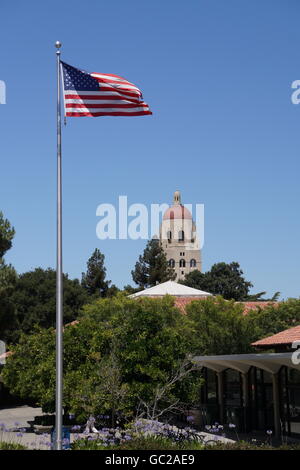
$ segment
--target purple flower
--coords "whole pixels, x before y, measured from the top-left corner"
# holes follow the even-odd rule
[[[73,431],[79,431],[81,427],[80,425],[75,425],[70,429]]]
[[[194,422],[194,416],[191,415],[189,416],[186,417],[187,422]]]

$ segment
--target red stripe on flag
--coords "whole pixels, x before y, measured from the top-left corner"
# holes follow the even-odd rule
[[[141,102],[138,106],[135,104],[116,104],[110,103],[112,104],[94,104],[86,103],[88,104],[80,103],[66,103],[65,107],[68,108],[118,108],[130,108],[143,107],[147,107],[149,106],[142,103]]]
[[[88,112],[84,113],[68,112],[66,112],[66,116],[74,117],[93,116],[137,116],[148,115],[152,115],[152,111],[141,111],[139,112],[134,112],[130,113],[122,112],[103,112],[105,113],[100,112],[92,113]]]
[[[137,103],[137,104],[141,103],[138,99],[134,99],[130,97],[125,97],[108,94],[104,96],[94,95],[69,94],[68,92],[65,92],[65,99],[80,99],[84,101],[85,100],[100,100],[98,101],[105,100],[122,100],[122,99],[130,101],[133,103]]]

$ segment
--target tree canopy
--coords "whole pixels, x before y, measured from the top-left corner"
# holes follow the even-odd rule
[[[205,300],[191,302],[186,308],[188,317],[192,322],[194,326],[194,333],[193,337],[194,345],[194,349],[199,355],[238,354],[251,352],[251,342],[256,339],[255,333],[243,313],[244,308],[242,304],[237,303],[233,300],[229,301],[225,300],[220,296],[216,298],[209,297]]]
[[[295,299],[291,298],[283,302],[275,303],[271,303],[263,309],[259,308],[248,313],[246,318],[254,334],[256,340],[271,336],[284,330],[300,324],[300,299]]]
[[[115,285],[110,287],[111,281],[106,280],[106,269],[104,264],[105,258],[104,254],[101,253],[100,250],[96,248],[87,263],[87,269],[86,273],[82,273],[82,280],[81,284],[90,296],[105,297],[109,295],[110,290],[112,295],[118,291]]]
[[[188,286],[206,291],[216,295],[222,295],[224,299],[230,300],[231,299],[238,301],[246,300],[250,289],[253,286],[251,282],[245,280],[243,276],[243,272],[240,268],[239,263],[235,262],[228,264],[224,262],[220,262],[213,265],[210,271],[203,273],[197,270],[192,271],[185,276],[185,279],[180,282]]]
[[[65,327],[64,334],[64,387],[64,409],[74,413],[84,419],[92,412],[99,413],[111,411],[116,405],[116,394],[119,398],[121,411],[131,414],[135,411],[141,398],[145,401],[151,400],[158,385],[166,382],[179,364],[191,350],[190,327],[187,320],[175,309],[173,298],[132,300],[121,295],[111,299],[100,299],[85,307],[79,323]],[[36,401],[46,411],[54,411],[55,389],[55,338],[54,329],[42,330],[30,335],[22,335],[19,344],[13,347],[14,353],[8,361],[3,372],[3,380],[12,392],[22,397]],[[177,387],[169,390],[167,400],[171,400],[173,396],[184,398],[185,402],[192,400],[199,387],[199,373],[192,382],[190,376]],[[110,393],[107,387],[107,382],[115,384],[115,390]],[[191,380],[188,392],[183,394],[183,387]]]
[[[17,280],[13,292],[11,293],[10,300],[15,307],[18,326],[13,335],[13,341],[17,340],[21,332],[28,333],[32,332],[35,326],[40,326],[44,328],[54,327],[56,315],[56,271],[50,268],[47,269],[38,268],[20,275]],[[86,292],[80,284],[78,280],[70,280],[67,275],[63,275],[63,279],[64,297],[63,295],[64,322],[67,323],[74,320],[78,317],[81,307],[89,300]]]
[[[15,309],[13,302],[11,302],[10,296],[15,286],[17,278],[17,274],[14,268],[10,264],[6,264],[4,257],[5,253],[12,247],[12,241],[15,234],[15,231],[8,220],[4,218],[3,213],[0,211],[0,340],[8,341],[11,335],[11,331],[15,329],[17,324],[16,320]]]
[[[173,268],[169,267],[165,253],[158,239],[151,239],[147,244],[143,254],[139,256],[139,259],[135,265],[135,269],[131,272],[133,280],[139,287],[144,288],[155,286],[157,284],[170,280],[175,280],[176,274]]]
[[[15,231],[8,220],[4,218],[3,212],[0,211],[0,258],[3,258],[4,254],[10,249],[12,245],[12,241],[15,234]]]
[[[120,294],[113,298],[96,300],[84,306],[76,324],[67,326],[64,330],[64,411],[74,413],[80,419],[86,419],[91,413],[96,414],[108,413],[112,415],[119,413],[132,417],[142,401],[148,403],[152,401],[158,388],[163,389],[188,355],[242,354],[253,351],[251,342],[300,323],[300,300],[292,299],[282,303],[269,305],[264,309],[258,308],[244,316],[242,304],[219,297],[193,301],[186,307],[187,315],[181,314],[174,305],[174,299],[170,295],[160,299],[132,299]],[[9,358],[1,377],[12,393],[34,401],[46,411],[53,411],[55,400],[55,332],[53,328],[41,329],[32,334],[22,334],[19,344],[13,347],[14,354]],[[177,401],[188,406],[197,400],[202,375],[195,371],[170,388],[162,403],[162,407]]]

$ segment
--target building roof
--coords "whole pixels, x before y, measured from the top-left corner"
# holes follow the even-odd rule
[[[273,374],[278,372],[282,365],[300,370],[300,364],[292,361],[292,353],[272,353],[270,354],[243,354],[229,355],[207,356],[195,356],[192,360],[204,367],[209,368],[217,372],[220,372],[228,368],[234,369],[242,373],[247,373],[251,366],[255,366]]]
[[[279,304],[278,302],[268,301],[251,301],[249,302],[246,301],[242,302],[238,302],[244,305],[244,315],[245,315],[251,311],[259,308],[263,309],[269,306],[278,306]]]
[[[165,211],[163,218],[163,220],[184,219],[192,219],[192,216],[189,210],[184,206],[180,204],[177,205],[173,205]]]
[[[136,293],[130,295],[129,298],[144,297],[161,297],[168,294],[177,297],[182,297],[190,299],[192,298],[194,299],[199,298],[197,299],[205,298],[213,294],[197,289],[186,286],[173,281],[166,281],[166,282],[159,284],[155,286]]]
[[[251,345],[256,347],[265,348],[270,348],[273,346],[278,346],[291,345],[295,341],[300,341],[300,325],[296,326],[280,332],[274,335],[264,338],[253,343]]]

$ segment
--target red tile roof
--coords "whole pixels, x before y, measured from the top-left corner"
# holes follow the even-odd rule
[[[253,343],[252,342],[252,346],[264,348],[268,347],[269,349],[273,346],[280,345],[290,345],[295,341],[300,341],[300,325],[296,326],[280,332],[272,336],[265,338],[264,338]]]
[[[250,312],[249,311],[257,309],[263,309],[271,305],[274,306],[278,306],[279,304],[278,302],[266,301],[253,301],[251,302],[239,302],[242,303],[244,306],[244,315],[245,315]]]
[[[186,310],[185,309],[188,304],[192,301],[195,300],[202,300],[208,298],[206,297],[175,297],[175,306],[182,312],[180,313],[186,314]]]
[[[238,302],[241,303],[244,307],[243,315],[247,315],[250,311],[257,309],[263,309],[271,305],[276,305],[276,306],[280,305],[276,302],[251,301],[253,302]],[[191,301],[196,300],[203,300],[207,298],[208,297],[175,297],[175,304],[178,309],[183,313],[186,314],[186,310],[185,309],[186,307]]]

